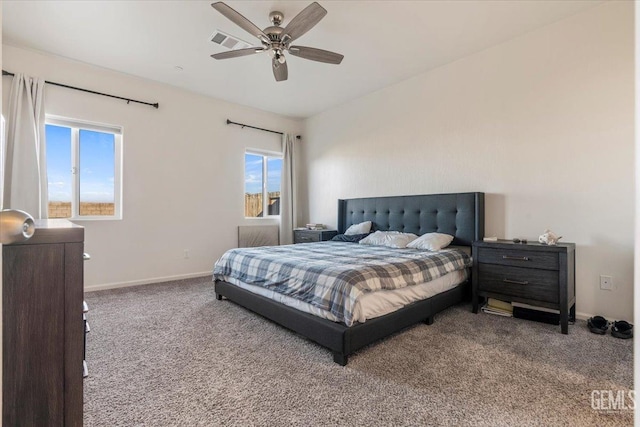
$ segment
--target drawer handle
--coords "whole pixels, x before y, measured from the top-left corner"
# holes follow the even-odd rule
[[[529,261],[530,260],[529,258],[524,256],[520,257],[504,255],[503,256],[502,258],[508,260]]]
[[[506,278],[502,280],[504,281],[502,282],[507,283],[521,285],[527,285],[530,283],[527,281],[518,281],[507,279]]]

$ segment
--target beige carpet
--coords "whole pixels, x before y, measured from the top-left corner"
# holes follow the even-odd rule
[[[230,302],[216,300],[210,279],[194,279],[87,294],[91,332],[88,337],[89,378],[85,379],[85,426],[150,426],[283,425],[316,426],[333,425],[358,426],[478,425],[497,426],[617,426],[632,425],[632,410],[598,411],[591,407],[592,390],[628,390],[632,388],[632,342],[589,333],[584,321],[570,327],[570,335],[561,335],[557,326],[482,314],[474,315],[467,304],[452,308],[437,316],[433,326],[420,324],[352,355],[346,368],[333,363],[331,352]]]

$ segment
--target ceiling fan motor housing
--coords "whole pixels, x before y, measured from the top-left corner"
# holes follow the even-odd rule
[[[273,25],[264,29],[263,31],[268,37],[272,43],[272,49],[280,49],[279,44],[281,40],[281,35],[284,29],[280,26],[284,18],[284,13],[277,11],[273,11],[269,14],[269,18]],[[275,43],[278,45],[273,45]]]
[[[283,31],[283,28],[275,26],[271,26],[264,29],[264,33],[267,35],[271,42],[278,42],[280,41],[280,37]]]
[[[288,69],[284,52],[310,60],[334,64],[340,64],[344,55],[316,48],[301,46],[291,46],[292,42],[303,35],[318,23],[328,12],[317,3],[313,2],[292,19],[285,28],[280,27],[284,19],[284,14],[279,11],[273,11],[269,14],[269,18],[273,25],[262,30],[238,12],[221,1],[210,4],[211,6],[227,18],[246,31],[256,37],[261,41],[262,46],[251,47],[210,55],[215,59],[226,59],[250,55],[261,52],[267,52],[272,60],[272,67],[276,81],[283,81],[288,79]]]

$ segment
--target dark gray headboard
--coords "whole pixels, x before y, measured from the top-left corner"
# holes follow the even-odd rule
[[[439,232],[454,235],[453,245],[470,246],[473,241],[482,239],[484,235],[484,193],[463,193],[363,198],[338,200],[338,232],[343,233],[350,225],[366,221],[372,221],[374,230],[390,230],[414,233],[420,235],[430,232]]]

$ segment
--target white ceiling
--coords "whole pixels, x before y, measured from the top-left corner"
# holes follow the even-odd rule
[[[38,50],[161,82],[228,101],[294,117],[306,117],[481,50],[597,5],[598,1],[335,1],[319,0],[328,13],[320,23],[295,43],[334,51],[346,55],[341,65],[330,65],[288,56],[289,80],[276,83],[271,70],[270,59],[266,54],[216,61],[209,56],[225,50],[208,40],[217,28],[249,42],[258,41],[210,7],[210,1],[3,1],[3,41],[9,44]],[[284,26],[311,1],[227,1],[227,3],[261,28],[269,27],[268,13],[278,9],[285,14]]]

